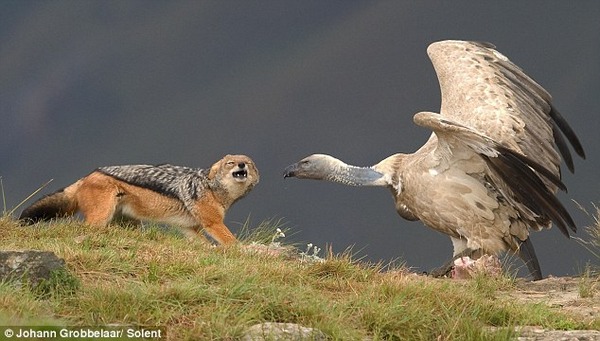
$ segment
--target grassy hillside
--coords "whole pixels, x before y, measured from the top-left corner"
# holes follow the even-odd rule
[[[249,252],[246,247],[217,248],[198,242],[191,242],[175,234],[156,228],[139,229],[116,226],[93,228],[71,221],[25,227],[18,226],[11,218],[0,218],[1,244],[3,250],[28,249],[49,250],[64,258],[72,272],[79,279],[79,287],[75,293],[59,289],[44,298],[9,284],[0,284],[0,325],[73,325],[90,326],[110,324],[165,327],[170,339],[234,339],[240,337],[246,328],[261,321],[290,322],[320,329],[333,339],[358,340],[365,338],[393,340],[507,340],[514,334],[512,327],[522,325],[536,325],[548,329],[600,329],[600,320],[586,321],[554,311],[543,304],[520,304],[500,294],[514,286],[512,279],[478,278],[466,281],[440,280],[410,274],[403,269],[390,269],[353,260],[350,255],[328,255],[323,262],[303,262],[286,257]],[[248,237],[268,241],[276,226],[266,227],[262,223],[261,233]]]

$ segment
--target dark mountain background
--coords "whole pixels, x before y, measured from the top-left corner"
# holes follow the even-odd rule
[[[439,85],[425,50],[430,42],[446,39],[482,40],[491,42],[554,95],[554,102],[581,138],[589,160],[576,160],[576,174],[562,173],[570,192],[560,196],[580,227],[579,237],[585,237],[584,227],[594,222],[571,199],[592,211],[599,199],[600,65],[600,1],[514,1],[190,1],[0,1],[0,174],[9,211],[48,179],[55,179],[42,193],[64,187],[99,166],[140,163],[169,163],[206,168],[226,153],[244,153],[253,157],[261,171],[261,182],[249,196],[232,207],[225,221],[236,232],[249,215],[253,223],[280,216],[295,233],[288,241],[311,242],[322,247],[329,243],[337,253],[354,244],[354,251],[372,261],[399,259],[421,271],[441,264],[452,253],[449,239],[424,227],[421,223],[403,221],[395,212],[391,195],[383,188],[355,188],[315,181],[282,180],[282,168],[313,152],[330,153],[354,165],[371,165],[394,153],[415,151],[431,133],[412,124],[412,114],[424,110],[439,111]],[[587,263],[599,261],[575,241],[564,238],[556,228],[532,235],[545,274],[561,275],[578,273]]]

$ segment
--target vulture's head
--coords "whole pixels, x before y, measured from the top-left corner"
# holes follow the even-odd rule
[[[345,166],[343,162],[331,156],[323,154],[313,154],[285,168],[284,173],[284,178],[293,177],[301,179],[327,180],[329,176],[339,168]]]

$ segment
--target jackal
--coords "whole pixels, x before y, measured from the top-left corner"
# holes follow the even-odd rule
[[[259,172],[251,159],[244,155],[227,155],[207,169],[192,168],[167,164],[157,165],[132,165],[101,167],[69,186],[46,196],[24,209],[19,218],[24,223],[28,224],[74,214],[80,212],[88,225],[103,226],[120,217],[137,222],[145,220],[174,225],[182,229],[184,233],[198,234],[203,230],[216,241],[221,244],[231,244],[237,240],[224,223],[224,216],[231,205],[246,195],[259,181]]]

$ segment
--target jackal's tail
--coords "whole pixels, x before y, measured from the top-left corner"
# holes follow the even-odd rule
[[[19,218],[20,221],[25,224],[32,224],[41,221],[47,221],[55,218],[72,215],[76,212],[77,206],[73,198],[68,195],[63,188],[61,190],[45,196],[23,210]]]

